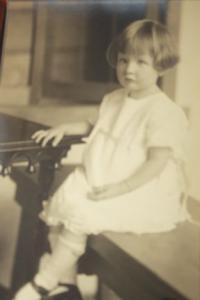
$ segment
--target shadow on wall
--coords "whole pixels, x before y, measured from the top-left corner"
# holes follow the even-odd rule
[[[7,4],[7,0],[1,0],[0,3],[0,64],[1,62],[1,58],[3,43],[4,34],[5,22],[6,12]]]
[[[0,285],[0,299],[3,300],[9,300],[11,295],[9,294],[8,290]]]
[[[0,177],[0,189],[1,193],[0,202],[0,229],[1,227],[0,234],[0,266],[1,264],[0,272],[0,285],[4,286],[5,288],[9,288],[11,283],[11,277],[13,264],[16,245],[17,240],[18,230],[20,220],[21,210],[17,203],[14,201],[16,192],[16,184],[8,177]]]

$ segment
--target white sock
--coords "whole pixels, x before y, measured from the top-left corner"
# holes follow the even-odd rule
[[[16,294],[13,300],[41,300],[41,296],[33,287],[31,283],[28,283],[22,287]],[[69,288],[67,287],[62,286],[58,286],[58,287],[51,291],[50,294],[51,296],[65,292],[69,290]]]
[[[76,284],[77,267],[76,263],[74,266],[68,266],[67,270],[64,273],[61,279],[60,280],[61,283]],[[39,267],[39,271],[45,268],[45,266],[49,263],[51,256],[51,254],[49,253],[44,253],[40,260]]]
[[[15,295],[13,300],[40,300],[41,298],[41,294],[40,296],[32,286],[32,284],[28,283],[22,287],[16,294],[17,295]]]
[[[85,248],[86,236],[78,236],[65,230],[58,240],[56,245],[53,250],[53,253],[46,260],[48,261],[44,265],[44,267],[40,269],[37,275],[35,276],[34,281],[39,285],[49,290],[54,289],[57,285],[59,281],[71,283],[75,283],[76,271],[76,265],[78,260],[80,256],[84,252]]]
[[[52,254],[47,253],[42,257],[39,268],[39,272],[35,275],[34,281],[40,286],[50,291],[50,294],[55,294],[63,292],[69,289],[66,287],[57,287],[59,282],[70,283],[75,283],[76,272],[76,268],[77,262],[79,258],[83,253],[85,249],[86,240],[86,236],[78,235],[69,232],[64,230],[57,242]],[[34,288],[31,283],[27,283],[17,292],[13,300],[41,300],[41,296]]]

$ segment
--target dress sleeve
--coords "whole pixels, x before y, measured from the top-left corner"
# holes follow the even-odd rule
[[[99,108],[99,117],[102,117],[106,109],[109,97],[108,95],[105,95],[103,98]]]
[[[101,125],[102,120],[105,112],[106,110],[108,99],[108,95],[105,95],[103,98],[101,103],[99,107],[96,119],[96,121],[92,120],[93,119],[88,119],[89,123],[90,123],[94,126],[89,136],[85,138],[84,137],[84,141],[88,142],[92,141],[91,140],[94,136],[98,130]]]
[[[147,124],[146,147],[167,147],[171,148],[175,157],[181,159],[185,159],[186,150],[188,137],[188,130],[189,128],[187,119],[182,109],[173,103],[169,104],[159,105],[155,107],[152,111]]]
[[[94,113],[88,117],[87,121],[93,126],[95,126],[95,125],[98,121],[105,110],[106,103],[107,101],[106,102],[107,97],[105,95],[102,100],[100,105],[97,108],[96,106],[95,115]]]

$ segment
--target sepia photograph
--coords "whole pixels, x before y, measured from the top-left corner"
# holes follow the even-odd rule
[[[199,166],[200,140],[200,31],[200,0],[0,0],[0,300],[200,300],[200,170]]]

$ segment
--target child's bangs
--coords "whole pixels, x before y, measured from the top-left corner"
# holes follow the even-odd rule
[[[148,54],[151,56],[155,55],[154,54],[154,48],[152,36],[147,35],[142,32],[137,32],[137,33],[134,37],[130,38],[126,38],[128,39],[124,42],[124,46],[120,49],[123,53],[127,53],[136,56],[134,57],[139,57],[143,55]]]
[[[135,57],[139,57],[143,55],[148,54],[152,56],[153,57],[155,53],[153,38],[151,33],[146,30],[142,30],[142,28],[141,28],[133,35],[132,36],[132,32],[126,32],[122,33],[119,37],[113,40],[109,47],[107,51],[107,59],[109,63],[112,67],[116,67],[117,61],[117,56],[119,52],[134,55]]]

